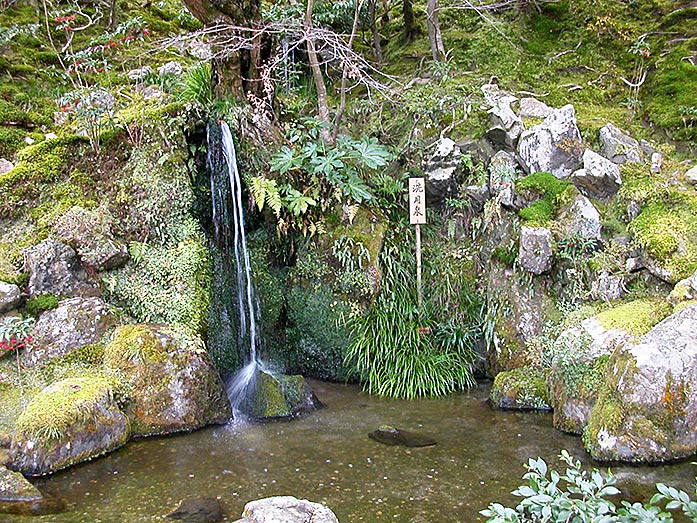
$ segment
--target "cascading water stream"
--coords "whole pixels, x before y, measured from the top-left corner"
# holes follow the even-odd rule
[[[209,157],[208,161],[211,174],[211,185],[213,220],[216,239],[224,253],[234,257],[237,285],[237,302],[239,317],[237,336],[240,346],[246,349],[243,355],[244,367],[226,382],[227,393],[234,411],[238,412],[245,397],[245,393],[262,364],[258,355],[259,338],[257,320],[257,300],[252,283],[250,261],[246,243],[242,195],[242,187],[232,134],[227,123],[219,122],[221,134],[220,138],[228,185],[223,184],[220,178],[224,172],[216,164],[221,160],[214,158],[215,146],[211,137],[211,126],[208,132]]]

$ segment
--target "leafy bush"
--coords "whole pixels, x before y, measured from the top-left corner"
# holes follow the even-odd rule
[[[697,522],[697,502],[692,501],[686,492],[658,483],[656,487],[658,491],[647,504],[633,503],[622,500],[619,508],[606,497],[621,494],[615,486],[617,480],[611,473],[605,474],[594,468],[590,474],[581,470],[581,463],[570,456],[567,451],[562,450],[559,458],[568,465],[564,473],[548,469],[546,462],[541,458],[529,460],[526,466],[528,472],[522,477],[529,482],[512,492],[523,499],[515,508],[506,507],[499,503],[492,503],[480,513],[487,518],[487,523],[562,522],[579,523],[585,522],[604,523],[673,523],[674,517],[669,511],[679,509],[690,521]],[[657,503],[667,502],[664,508]]]

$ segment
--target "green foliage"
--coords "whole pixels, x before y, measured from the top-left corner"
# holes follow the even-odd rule
[[[50,294],[44,294],[28,300],[26,301],[26,312],[35,317],[45,311],[54,309],[58,307],[59,299],[57,296]]]
[[[487,518],[487,523],[519,523],[544,521],[555,522],[644,523],[673,523],[674,517],[670,511],[679,509],[688,520],[697,521],[697,503],[691,500],[687,493],[660,483],[656,485],[657,492],[648,503],[621,501],[621,507],[606,498],[622,494],[616,486],[617,478],[610,473],[604,474],[596,468],[589,473],[582,470],[580,461],[573,459],[566,450],[562,450],[559,458],[567,467],[564,472],[549,470],[543,458],[530,458],[526,466],[528,472],[522,477],[528,481],[512,492],[522,500],[515,508],[492,502],[481,514]],[[664,508],[658,503],[667,502]]]
[[[550,173],[538,172],[527,176],[515,182],[515,187],[525,198],[535,198],[534,202],[519,211],[520,218],[530,225],[534,225],[543,226],[553,219],[559,206],[562,202],[566,193],[572,185],[567,181],[560,180]]]
[[[124,267],[110,272],[104,278],[108,298],[120,306],[137,321],[147,323],[169,323],[181,325],[199,334],[205,330],[209,298],[210,274],[210,261],[205,239],[197,223],[190,217],[178,226],[172,239],[164,245],[154,245],[132,241],[129,250],[133,261]]]
[[[13,339],[19,340],[23,340],[28,337],[34,322],[34,318],[26,318],[24,319],[16,317],[11,317],[4,320],[0,325],[0,341],[9,341]]]
[[[557,241],[557,253],[560,258],[572,260],[576,260],[587,257],[589,255],[594,252],[597,246],[597,240],[593,238],[588,238],[578,233],[572,235],[567,237],[561,238]]]
[[[215,100],[215,96],[213,88],[212,69],[210,62],[203,62],[188,71],[182,80],[183,88],[181,96],[184,100],[198,103],[204,110],[208,110],[212,108]]]
[[[491,257],[493,260],[497,260],[509,267],[513,267],[517,259],[519,246],[515,244],[505,246],[499,246],[494,249],[491,253]]]
[[[260,210],[267,204],[275,213],[279,232],[297,231],[311,236],[323,230],[322,220],[335,205],[367,202],[374,197],[365,180],[373,172],[387,164],[393,156],[374,139],[365,136],[360,140],[354,140],[345,136],[339,137],[336,144],[330,147],[320,139],[319,130],[322,124],[306,119],[302,125],[291,129],[289,136],[290,146],[284,145],[271,157],[271,171],[278,174],[273,180],[258,175],[250,183],[255,201]]]
[[[402,242],[389,244],[381,253],[383,272],[382,291],[366,315],[351,317],[353,340],[346,355],[346,362],[362,381],[366,391],[379,395],[411,399],[418,397],[441,396],[473,385],[472,369],[474,358],[474,342],[481,337],[481,317],[483,309],[475,294],[466,285],[466,278],[454,277],[451,271],[444,271],[448,266],[447,255],[437,257],[443,264],[435,263],[427,273],[438,283],[427,293],[423,306],[418,308],[410,267],[409,253],[402,250],[404,242],[396,237],[392,240]]]

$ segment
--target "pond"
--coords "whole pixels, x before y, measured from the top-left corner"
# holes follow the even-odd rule
[[[494,500],[510,504],[516,499],[509,492],[520,484],[527,458],[541,456],[557,467],[559,450],[566,449],[592,467],[578,438],[553,430],[551,414],[492,411],[486,403],[489,388],[484,383],[462,395],[447,398],[406,402],[373,397],[362,393],[353,385],[309,382],[326,408],[290,422],[259,424],[234,423],[174,437],[137,440],[111,455],[35,482],[46,492],[60,494],[68,504],[68,513],[38,517],[5,516],[8,522],[104,523],[169,521],[163,516],[174,508],[182,498],[193,496],[219,497],[229,521],[236,521],[248,501],[274,495],[291,495],[327,504],[343,523],[355,522],[446,523],[483,521],[478,512]],[[662,481],[690,490],[697,467],[688,463],[654,467],[612,467],[621,480],[621,488],[635,499],[649,499],[655,482]],[[368,433],[384,424],[432,436],[439,444],[422,448],[389,447],[368,439]]]

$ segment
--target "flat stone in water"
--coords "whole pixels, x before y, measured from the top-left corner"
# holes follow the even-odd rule
[[[436,445],[436,441],[430,437],[412,432],[402,430],[389,426],[381,426],[376,430],[368,434],[369,438],[389,446],[393,446],[400,445],[408,447],[423,447]]]
[[[211,498],[190,498],[182,500],[178,508],[165,517],[191,523],[215,523],[223,520],[223,515],[219,500]]]
[[[33,515],[43,515],[61,512],[65,509],[65,504],[59,499],[45,496],[35,487],[30,483],[18,472],[11,471],[4,467],[0,467],[0,514]]]

